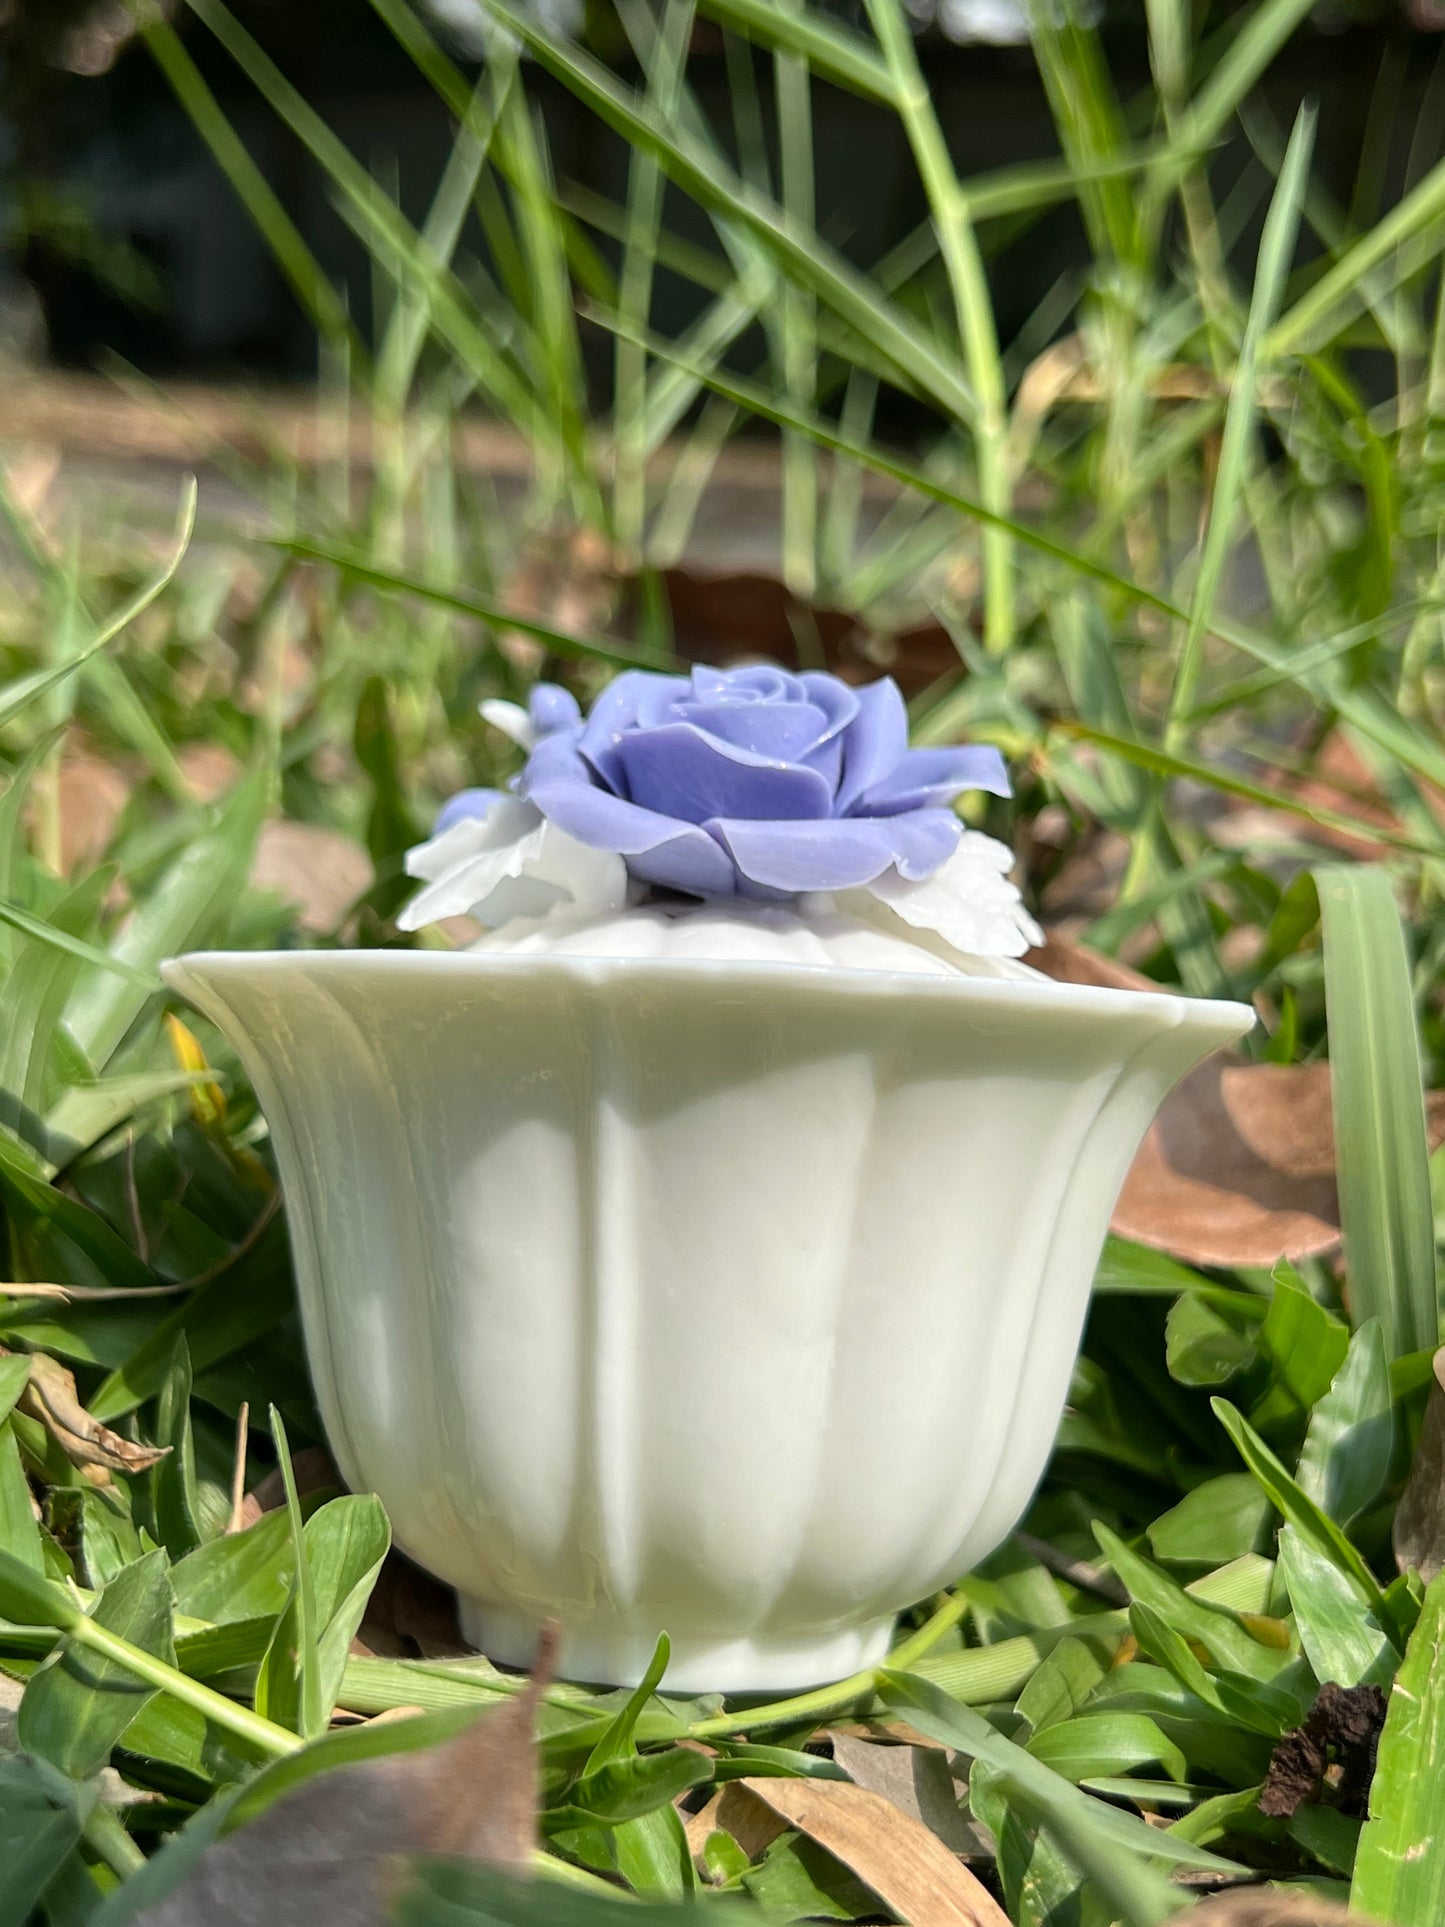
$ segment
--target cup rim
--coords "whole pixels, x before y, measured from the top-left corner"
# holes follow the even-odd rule
[[[689,982],[742,993],[823,994],[836,1001],[909,998],[962,1004],[1003,1014],[1029,1010],[1046,1020],[1050,1015],[1108,1021],[1168,1009],[1176,1025],[1215,1036],[1221,1045],[1245,1035],[1258,1020],[1253,1006],[1229,1000],[1198,998],[1164,988],[1146,991],[1027,978],[945,975],[770,959],[723,960],[691,957],[640,958],[554,954],[541,956],[463,951],[357,949],[193,951],[161,962],[160,975],[171,988],[189,997],[192,974],[213,979],[282,975],[300,970],[315,978],[436,979],[456,978],[498,983],[543,979],[570,980],[597,993],[625,985],[677,988]]]

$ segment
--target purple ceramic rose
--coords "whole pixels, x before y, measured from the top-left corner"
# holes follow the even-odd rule
[[[861,886],[891,867],[909,881],[932,875],[957,847],[962,827],[949,805],[968,788],[1011,794],[1001,755],[985,746],[909,750],[906,711],[897,685],[886,678],[856,690],[826,672],[794,674],[763,665],[726,671],[698,667],[688,677],[625,672],[603,691],[585,721],[567,692],[545,685],[535,694],[531,714],[538,738],[516,787],[544,816],[582,844],[619,853],[639,881],[694,896],[774,899]]]
[[[449,803],[411,870],[434,885],[407,913],[408,924],[442,914],[485,881],[509,914],[543,914],[558,901],[605,911],[641,889],[707,900],[783,901],[867,888],[906,915],[919,888],[942,875],[992,878],[978,888],[1018,896],[1002,879],[1008,852],[965,830],[951,806],[968,789],[1011,794],[1002,756],[991,746],[908,747],[904,700],[891,678],[854,689],[831,674],[752,666],[724,671],[699,666],[686,676],[629,670],[604,689],[584,719],[572,695],[556,685],[538,685],[525,712],[510,704],[484,704],[484,713],[530,751],[509,799],[489,789],[464,792]]]

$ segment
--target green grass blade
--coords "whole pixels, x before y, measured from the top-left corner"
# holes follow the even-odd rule
[[[533,18],[501,0],[485,0],[494,17],[528,46],[538,65],[552,74],[634,147],[653,154],[677,183],[712,214],[745,227],[789,278],[810,289],[895,366],[901,376],[953,416],[971,421],[978,411],[975,396],[954,358],[816,234],[800,231],[777,205],[724,166],[718,153],[688,130],[663,124],[652,105],[625,87],[599,62],[570,43],[560,43]]]
[[[1313,148],[1316,113],[1311,105],[1300,110],[1263,230],[1250,309],[1231,386],[1216,477],[1185,637],[1182,644],[1164,732],[1165,748],[1178,749],[1185,733],[1185,720],[1194,702],[1202,661],[1202,647],[1222,572],[1232,543],[1237,502],[1243,487],[1255,417],[1261,344],[1276,313],[1297,240],[1300,209]]]
[[[1322,915],[1337,1168],[1351,1307],[1357,1325],[1379,1317],[1390,1358],[1435,1347],[1439,1337],[1434,1235],[1420,1052],[1404,933],[1387,876],[1376,867],[1329,865],[1315,871]]]
[[[1431,1927],[1445,1916],[1445,1574],[1433,1581],[1392,1690],[1370,1793],[1369,1818],[1360,1836],[1350,1896],[1351,1909],[1365,1918],[1395,1923],[1400,1927]]]
[[[148,49],[255,226],[318,332],[332,342],[344,342],[356,365],[365,365],[367,355],[343,302],[253,158],[243,145],[172,25],[157,12],[141,30]]]
[[[107,647],[132,622],[154,602],[174,577],[193,535],[198,490],[195,478],[189,476],[182,487],[172,551],[160,568],[124,606],[100,626],[89,641],[57,667],[15,679],[0,691],[0,727],[9,722],[29,703],[59,685]]]
[[[663,667],[655,653],[638,650],[616,638],[583,638],[513,613],[500,603],[430,583],[400,571],[381,568],[370,562],[365,554],[315,537],[271,538],[273,545],[301,558],[330,563],[357,580],[391,592],[408,594],[474,618],[491,626],[533,637],[555,652],[571,659],[591,659],[619,667]]]
[[[1010,504],[1007,395],[990,292],[966,194],[961,187],[916,53],[913,22],[900,0],[865,0],[869,17],[894,80],[897,104],[936,228],[952,295],[954,312],[976,408],[973,424],[981,497],[994,514],[1006,518]],[[1007,650],[1015,637],[1011,547],[997,525],[984,535],[984,617],[986,646],[995,653]]]

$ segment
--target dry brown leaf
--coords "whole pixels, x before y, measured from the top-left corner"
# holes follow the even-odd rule
[[[82,751],[67,753],[59,769],[60,853],[62,868],[67,875],[96,867],[109,847],[133,786],[126,774],[109,761]]]
[[[1112,1220],[1114,1232],[1198,1265],[1269,1267],[1282,1256],[1294,1260],[1333,1251],[1341,1240],[1329,1065],[1244,1065],[1216,1056],[1193,1071],[1167,1098],[1131,1169]],[[1445,1092],[1427,1095],[1427,1120],[1432,1150],[1445,1140]]]
[[[127,1440],[92,1417],[81,1404],[72,1372],[41,1352],[29,1356],[29,1379],[17,1407],[42,1424],[68,1457],[95,1485],[109,1484],[112,1471],[135,1473],[149,1469],[166,1456],[171,1448],[140,1445]]]
[[[1370,1927],[1363,1917],[1312,1895],[1295,1893],[1279,1888],[1243,1888],[1215,1896],[1172,1918],[1166,1927]]]
[[[250,877],[253,887],[270,892],[297,908],[302,928],[321,934],[334,933],[353,904],[372,886],[373,865],[365,849],[351,838],[323,826],[278,820],[266,823],[261,831]]]
[[[1161,991],[1162,986],[1121,962],[1050,931],[1043,945],[1028,951],[1023,958],[1024,963],[1058,982],[1131,991]]]
[[[854,1783],[882,1797],[937,1836],[950,1851],[964,1857],[992,1857],[994,1849],[990,1835],[961,1811],[960,1793],[944,1752],[936,1747],[878,1744],[834,1732],[831,1736],[834,1758]]]
[[[359,1630],[360,1639],[372,1653],[387,1657],[437,1659],[469,1656],[472,1650],[461,1637],[454,1592],[393,1550],[383,1564]]]
[[[556,1636],[547,1633],[527,1692],[477,1719],[458,1738],[437,1748],[394,1755],[322,1774],[283,1798],[248,1826],[206,1849],[190,1876],[156,1907],[138,1916],[138,1927],[308,1927],[313,1923],[345,1922],[346,1927],[379,1927],[390,1918],[398,1856],[421,1852],[463,1856],[514,1872],[526,1872],[535,1853],[538,1794],[534,1711],[551,1675]]]
[[[800,1829],[838,1859],[905,1921],[928,1927],[1010,1927],[1006,1915],[981,1883],[925,1825],[879,1794],[860,1786],[831,1780],[748,1779],[739,1782],[791,1825]]]
[[[1246,1064],[1217,1056],[1200,1066],[1170,1093],[1137,1154],[1113,1216],[1113,1232],[1196,1265],[1269,1267],[1282,1256],[1295,1260],[1334,1251],[1341,1242],[1329,1066]],[[1082,945],[1051,935],[1045,945],[1029,953],[1025,961],[1058,981],[1129,990],[1159,989],[1152,981]],[[1432,1150],[1445,1140],[1445,1092],[1427,1095],[1427,1119]]]
[[[195,798],[202,803],[214,802],[229,791],[240,779],[244,767],[233,753],[217,743],[189,744],[178,752],[177,761]]]
[[[1417,1570],[1428,1585],[1445,1569],[1445,1347],[1434,1354],[1433,1371],[1424,1420],[1408,1480],[1396,1512],[1392,1532],[1393,1549],[1400,1572]]]
[[[788,1824],[740,1782],[730,1782],[713,1795],[701,1810],[686,1819],[685,1831],[689,1847],[695,1860],[699,1857],[712,1833],[719,1830],[728,1832],[751,1863],[759,1859],[776,1838],[788,1830]]]
[[[293,1454],[293,1472],[299,1497],[319,1491],[337,1492],[346,1490],[340,1475],[326,1448],[312,1445]],[[240,1516],[242,1528],[254,1525],[269,1511],[280,1509],[287,1502],[283,1474],[278,1467],[272,1469],[242,1501]]]

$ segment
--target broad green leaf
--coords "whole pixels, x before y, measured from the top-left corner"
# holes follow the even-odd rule
[[[0,1355],[0,1423],[5,1420],[24,1391],[29,1380],[29,1359],[22,1354]]]
[[[1215,1300],[1191,1293],[1177,1299],[1170,1310],[1166,1327],[1166,1356],[1169,1372],[1178,1382],[1192,1386],[1211,1386],[1226,1383],[1251,1365],[1256,1355],[1258,1326]]]
[[[240,1827],[258,1817],[276,1801],[322,1772],[395,1754],[421,1750],[453,1739],[470,1727],[479,1716],[475,1698],[463,1705],[429,1711],[404,1719],[333,1728],[289,1755],[273,1761],[246,1783],[229,1825]]]
[[[1350,1579],[1364,1605],[1378,1613],[1384,1607],[1382,1590],[1362,1557],[1339,1525],[1294,1481],[1274,1453],[1226,1400],[1214,1399],[1213,1408],[1249,1468],[1278,1511],[1323,1557],[1332,1562]]]
[[[1272,1504],[1249,1473],[1220,1475],[1194,1488],[1178,1504],[1154,1520],[1147,1530],[1154,1557],[1167,1563],[1211,1566],[1262,1548],[1274,1517]]]
[[[1044,1660],[1018,1697],[1014,1709],[1034,1737],[1083,1709],[1093,1689],[1104,1675],[1105,1668],[1098,1654],[1078,1638],[1064,1638]]]
[[[72,1635],[30,1679],[20,1706],[18,1732],[22,1745],[78,1779],[86,1779],[100,1770],[132,1721],[156,1689],[110,1659],[85,1646]],[[89,1611],[91,1621],[168,1663],[173,1661],[171,1622],[172,1605],[166,1555],[158,1549],[122,1570],[107,1586]]]
[[[96,1803],[96,1788],[71,1783],[43,1759],[0,1755],[0,1919],[19,1927],[78,1842],[85,1822]]]
[[[32,1497],[13,1427],[8,1418],[0,1424],[0,1548],[37,1574],[44,1574],[46,1567],[40,1527],[32,1509]]]
[[[1303,1649],[1318,1679],[1351,1687],[1366,1681],[1388,1683],[1398,1662],[1398,1654],[1377,1616],[1362,1604],[1357,1588],[1335,1563],[1289,1525],[1284,1526],[1279,1538],[1279,1570],[1286,1585]]]
[[[1327,1515],[1345,1526],[1375,1501],[1388,1478],[1395,1438],[1395,1411],[1382,1325],[1372,1318],[1354,1334],[1346,1359],[1327,1394],[1320,1399],[1311,1415],[1295,1476],[1298,1486]]]
[[[659,1899],[680,1898],[692,1891],[696,1883],[690,1853],[678,1812],[669,1804],[620,1823],[610,1837],[616,1864],[634,1890],[646,1897]],[[634,1735],[638,1722],[660,1684],[670,1658],[670,1642],[662,1634],[643,1678],[591,1748],[584,1778],[636,1754]]]
[[[1433,1580],[1392,1690],[1370,1795],[1369,1819],[1361,1832],[1349,1903],[1365,1917],[1412,1926],[1445,1919],[1445,1831],[1440,1818],[1441,1788],[1445,1781],[1445,1577]]]
[[[1310,1296],[1289,1266],[1283,1264],[1276,1269],[1271,1307],[1259,1335],[1261,1350],[1272,1362],[1271,1384],[1252,1414],[1253,1423],[1260,1427],[1289,1416],[1294,1406],[1309,1410],[1328,1389],[1345,1358],[1350,1340],[1349,1329]]]
[[[1317,1861],[1348,1879],[1354,1871],[1362,1827],[1362,1821],[1335,1808],[1312,1803],[1302,1807],[1287,1823],[1290,1837]]]
[[[666,1751],[618,1759],[582,1775],[566,1792],[566,1804],[548,1824],[551,1831],[592,1824],[615,1826],[646,1817],[691,1789],[713,1779],[711,1761],[690,1749],[673,1748]]]
[[[393,1902],[392,1917],[401,1927],[495,1927],[621,1927],[640,1910],[598,1882],[594,1891],[580,1892],[552,1878],[522,1878],[474,1863],[422,1858],[411,1862],[411,1881]],[[757,1927],[756,1910],[721,1898],[703,1905],[655,1905],[647,1910],[650,1927]]]
[[[48,1170],[28,1147],[0,1132],[0,1188],[14,1235],[30,1268],[26,1275],[51,1281],[90,1286],[153,1286],[156,1277],[122,1238],[97,1214],[50,1183]]]
[[[1280,1671],[1281,1655],[1258,1642],[1230,1611],[1201,1599],[1130,1548],[1108,1528],[1096,1523],[1094,1530],[1110,1566],[1128,1590],[1133,1603],[1153,1610],[1186,1638],[1199,1641],[1208,1649],[1216,1665],[1264,1683]]]
[[[1131,1608],[1130,1621],[1139,1647],[1173,1675],[1178,1682],[1227,1721],[1273,1742],[1302,1721],[1308,1708],[1308,1697],[1236,1672],[1205,1665],[1189,1640],[1152,1607],[1137,1603]]]
[[[282,1510],[270,1512],[244,1531],[212,1539],[181,1560],[172,1570],[172,1584],[178,1613],[217,1624],[278,1615],[287,1604],[295,1568],[287,1513]]]
[[[292,1513],[293,1537],[305,1550],[289,1604],[281,1615],[257,1685],[257,1710],[311,1739],[325,1729],[340,1690],[346,1658],[390,1543],[390,1531],[381,1502],[372,1496],[345,1496],[322,1505],[301,1528],[298,1514]]]
[[[80,1605],[64,1587],[42,1576],[10,1552],[0,1549],[0,1617],[21,1626],[45,1627],[66,1630],[76,1625],[82,1616]]]
[[[1126,1774],[1157,1763],[1172,1780],[1183,1783],[1188,1777],[1185,1755],[1151,1717],[1125,1712],[1085,1712],[1034,1733],[1026,1750],[1074,1784],[1093,1777]]]
[[[1337,1168],[1351,1306],[1358,1325],[1379,1317],[1390,1357],[1435,1347],[1439,1338],[1434,1239],[1420,1053],[1404,934],[1386,873],[1367,866],[1327,865],[1315,871],[1322,916]]]
[[[230,1506],[225,1496],[198,1480],[191,1412],[192,1375],[189,1349],[183,1334],[177,1341],[169,1371],[158,1395],[153,1435],[155,1444],[171,1448],[148,1475],[154,1536],[177,1561],[221,1532]]]
[[[1077,1840],[1087,1837],[1098,1851],[1133,1862],[1136,1856],[1218,1872],[1234,1870],[1230,1863],[1156,1831],[1141,1820],[1095,1801],[1003,1736],[978,1713],[950,1699],[944,1692],[919,1676],[882,1669],[878,1693],[883,1704],[938,1741],[986,1764],[1001,1776],[1014,1799],[1057,1831],[1061,1842],[1072,1853]],[[1161,1882],[1153,1891],[1168,1893],[1167,1883]]]
[[[788,1831],[771,1844],[760,1861],[742,1880],[743,1889],[758,1905],[763,1919],[792,1920],[859,1920],[876,1913],[878,1898],[835,1858],[808,1837]],[[671,1908],[667,1911],[684,1921],[689,1914],[681,1908]]]

